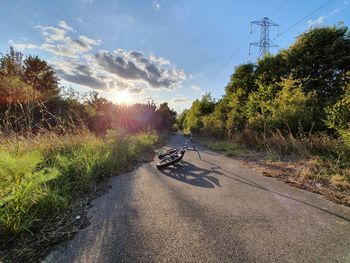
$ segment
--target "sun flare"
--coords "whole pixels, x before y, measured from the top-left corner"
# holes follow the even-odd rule
[[[123,104],[130,104],[132,102],[132,98],[128,90],[124,90],[120,91],[117,91],[114,96],[114,100],[116,103]]]

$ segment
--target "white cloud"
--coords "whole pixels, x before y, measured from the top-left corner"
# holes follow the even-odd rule
[[[159,2],[155,1],[153,3],[153,7],[155,11],[159,11],[160,10],[160,6]]]
[[[313,20],[311,19],[307,21],[308,26],[311,27],[316,27],[322,25],[326,19],[330,17],[335,15],[341,11],[345,8],[346,8],[349,3],[349,1],[348,0],[344,0],[344,4],[341,6],[332,10],[332,11]]]
[[[28,49],[37,49],[40,47],[34,44],[28,43],[15,43],[11,38],[8,42],[8,44],[14,48],[15,49],[23,51],[23,50]]]
[[[192,99],[184,97],[177,97],[173,99],[173,102],[178,103],[188,103],[193,101]]]
[[[65,35],[67,31],[64,29],[47,26],[38,25],[34,27],[41,30],[41,33],[45,40],[45,42],[47,42],[51,43],[57,41],[62,41],[65,39]]]
[[[99,39],[95,40],[87,37],[88,36],[80,35],[79,38],[79,40],[83,42],[87,45],[91,45],[89,46],[96,45],[100,45],[102,41]]]
[[[106,90],[127,90],[132,93],[140,93],[147,89],[160,89],[171,90],[180,86],[182,81],[186,79],[186,75],[184,71],[175,67],[169,60],[152,54],[148,56],[141,52],[118,49],[112,52],[101,50],[93,53],[93,47],[100,45],[102,41],[99,39],[94,39],[84,35],[79,35],[76,37],[69,35],[77,32],[64,21],[60,21],[58,27],[38,25],[35,28],[39,29],[43,39],[42,43],[38,45],[27,43],[15,43],[11,40],[11,44],[18,49],[38,49],[53,54],[50,64],[54,67],[59,78],[64,81],[95,89]]]
[[[61,21],[58,23],[58,27],[49,26],[45,26],[39,25],[34,27],[40,30],[42,35],[44,39],[44,42],[39,48],[56,56],[77,57],[81,54],[88,52],[92,50],[94,46],[101,44],[101,40],[95,40],[83,35],[80,35],[77,40],[66,35],[69,32],[75,32],[65,21]]]
[[[190,88],[195,91],[199,91],[198,92],[202,91],[200,87],[193,85],[191,85]]]
[[[170,63],[170,61],[164,58],[156,56],[153,54],[151,54],[149,59],[150,59],[151,62],[160,63],[158,64],[165,65],[169,65]]]
[[[325,18],[324,16],[321,16],[316,19],[312,20],[311,19],[307,21],[307,23],[310,27],[319,26],[323,23]]]
[[[68,25],[65,21],[60,21],[58,24],[58,26],[67,31],[73,31],[73,29],[69,26]]]

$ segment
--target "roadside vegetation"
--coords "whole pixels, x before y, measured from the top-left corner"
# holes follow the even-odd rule
[[[154,103],[128,105],[117,105],[100,96],[97,92],[82,95],[58,85],[58,79],[55,72],[45,61],[33,56],[26,57],[11,48],[8,53],[0,57],[0,259],[11,262],[36,261],[46,253],[47,248],[69,236],[71,230],[69,224],[76,224],[70,218],[75,219],[76,214],[65,216],[78,207],[80,200],[88,198],[98,187],[100,180],[125,170],[133,163],[147,159],[147,155],[163,135],[170,133],[177,114],[164,103],[157,107]]]
[[[241,64],[235,68],[229,82],[225,88],[225,93],[220,100],[214,100],[210,94],[206,94],[200,99],[194,101],[190,109],[184,111],[177,119],[177,128],[187,133],[193,133],[212,140],[207,145],[213,149],[226,152],[239,147],[265,153],[265,159],[271,163],[281,162],[285,164],[296,163],[313,163],[294,176],[317,182],[320,187],[329,187],[344,195],[343,202],[350,204],[350,32],[346,26],[341,25],[330,27],[318,27],[301,34],[289,48],[280,51],[275,55],[268,54],[254,63]]]

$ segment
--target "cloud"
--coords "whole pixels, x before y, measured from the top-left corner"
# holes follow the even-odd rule
[[[60,21],[58,24],[58,26],[67,31],[73,31],[73,29],[69,26],[68,25],[65,21]]]
[[[82,24],[85,24],[84,20],[81,18],[76,18],[76,20]]]
[[[202,91],[200,87],[193,85],[191,85],[190,88],[195,91],[199,91],[198,92]]]
[[[324,21],[325,17],[323,16],[318,17],[317,19],[311,20],[311,19],[307,21],[307,24],[311,27],[317,26],[321,25]]]
[[[99,39],[94,39],[84,35],[72,36],[70,34],[77,35],[76,31],[63,21],[59,21],[58,26],[47,26],[39,25],[35,27],[40,30],[43,40],[41,44],[21,43],[16,43],[10,40],[9,43],[18,49],[36,49],[45,51],[53,55],[50,63],[56,71],[59,78],[70,83],[101,90],[127,90],[132,93],[140,93],[146,89],[174,89],[180,86],[182,81],[186,79],[186,75],[184,71],[175,67],[169,60],[152,54],[148,56],[141,52],[132,50],[128,51],[122,49],[118,49],[114,51],[108,51],[102,50],[94,52],[93,48],[99,45],[103,42]]]
[[[41,33],[45,41],[46,42],[50,43],[58,41],[62,41],[65,39],[65,35],[67,31],[67,30],[60,28],[59,28],[48,26],[46,26],[38,25],[34,27],[41,30]]]
[[[103,77],[97,77],[93,69],[89,64],[82,63],[78,60],[65,60],[61,61],[57,61],[54,63],[54,67],[59,78],[63,79],[69,82],[88,87],[95,89],[104,90],[108,88],[108,84]]]
[[[22,51],[26,49],[37,49],[40,47],[34,44],[28,43],[15,43],[11,38],[8,42],[9,45],[18,50],[21,50]]]
[[[183,103],[192,102],[193,100],[188,98],[182,97],[178,97],[174,99],[173,98],[173,102],[178,103]]]
[[[153,7],[155,11],[159,11],[160,9],[160,4],[156,1],[153,2]]]
[[[142,88],[138,87],[133,87],[128,89],[129,93],[140,93],[144,90]]]
[[[344,0],[343,5],[339,7],[332,10],[332,11],[313,20],[311,19],[307,21],[308,26],[311,27],[315,27],[319,26],[324,23],[325,20],[330,17],[335,15],[341,11],[346,8],[349,3],[349,1],[348,0]]]
[[[87,75],[82,73],[76,72],[73,74],[69,74],[63,71],[58,69],[59,70],[56,70],[59,77],[69,82],[84,86],[91,87],[89,88],[104,90],[107,88],[106,83],[95,77],[91,75]]]
[[[151,62],[160,63],[158,64],[165,65],[169,65],[170,63],[170,61],[161,57],[156,56],[153,54],[151,54],[149,58]]]
[[[92,50],[93,46],[100,45],[102,40],[95,40],[81,34],[76,40],[67,35],[68,32],[75,32],[65,21],[61,21],[58,23],[58,27],[37,25],[35,28],[40,29],[42,35],[44,39],[44,43],[40,47],[40,49],[58,56],[72,57],[76,57],[80,54],[88,52]]]
[[[104,70],[120,78],[138,82],[142,82],[151,88],[159,88],[172,89],[178,86],[186,77],[184,72],[173,67],[161,67],[161,64],[153,63],[141,53],[133,51],[129,52],[119,49],[114,52],[102,51],[96,53],[94,57],[97,64]]]

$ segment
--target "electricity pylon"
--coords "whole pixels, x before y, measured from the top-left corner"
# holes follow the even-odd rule
[[[270,27],[274,26],[279,27],[279,25],[270,19],[266,17],[262,18],[262,19],[251,22],[251,35],[252,33],[252,28],[253,24],[257,25],[261,27],[261,30],[260,41],[256,42],[250,43],[249,48],[249,56],[251,53],[250,54],[250,49],[251,45],[259,47],[259,56],[260,58],[264,56],[265,54],[269,52],[269,48],[272,47],[278,47],[278,45],[273,42],[270,38]]]

